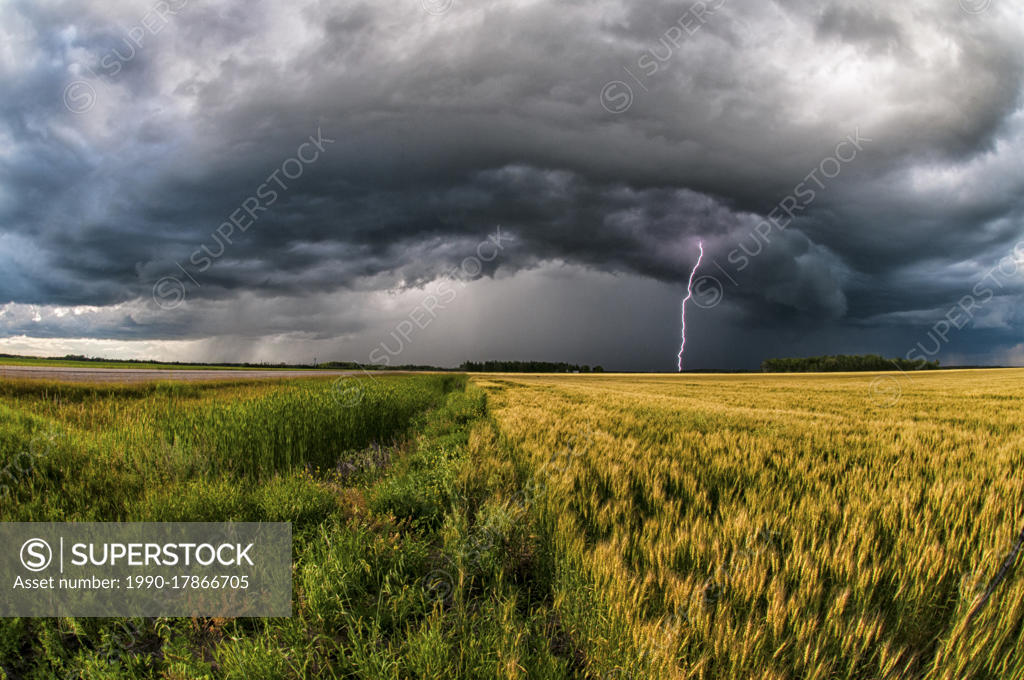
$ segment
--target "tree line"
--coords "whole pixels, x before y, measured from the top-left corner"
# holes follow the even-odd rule
[[[761,365],[762,371],[775,373],[788,372],[844,372],[900,370],[904,371],[921,370],[933,370],[939,368],[939,360],[929,361],[923,359],[913,360],[896,358],[892,359],[877,355],[831,355],[826,356],[795,358],[774,358],[763,361]]]
[[[465,361],[460,366],[460,370],[467,372],[517,372],[540,373],[578,373],[604,372],[603,367],[567,363],[563,362],[519,361],[500,361],[490,360],[481,362]]]

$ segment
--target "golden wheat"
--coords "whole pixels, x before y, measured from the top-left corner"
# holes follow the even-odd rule
[[[1012,573],[973,622],[966,615],[1001,564],[1024,520],[1024,477],[1021,473],[1024,369],[914,373],[909,375],[565,376],[493,375],[474,379],[488,391],[494,419],[513,458],[536,471],[546,491],[537,501],[543,514],[556,519],[560,543],[624,619],[648,672],[665,677],[722,678],[922,678],[947,680],[1024,677],[1024,582]],[[591,663],[601,665],[594,643]]]

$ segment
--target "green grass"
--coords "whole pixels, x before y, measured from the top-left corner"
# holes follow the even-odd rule
[[[495,465],[495,436],[483,393],[455,374],[360,380],[362,399],[338,401],[329,381],[245,382],[210,385],[159,384],[120,387],[0,382],[0,462],[10,471],[0,502],[0,520],[292,521],[294,534],[294,615],[287,619],[0,619],[0,678],[40,680],[44,678],[422,678],[569,677],[579,664],[552,608],[550,564],[526,502],[514,494],[516,475]]]
[[[436,404],[446,392],[461,385],[462,377],[445,375],[361,380],[360,402],[348,407],[330,381],[287,381],[272,385],[255,382],[202,385],[161,383],[132,386],[99,386],[11,381],[0,383],[0,490],[4,497],[0,518],[7,521],[142,520],[177,518],[197,520],[211,516],[207,508],[228,507],[225,519],[238,519],[256,500],[260,484],[237,485],[239,478],[255,482],[311,470],[322,476],[357,455],[358,451],[372,444],[389,446],[405,435],[415,416]],[[248,493],[230,491],[235,487],[247,489]]]

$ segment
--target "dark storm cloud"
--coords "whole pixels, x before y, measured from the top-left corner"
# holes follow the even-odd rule
[[[47,306],[95,305],[111,310],[74,326],[7,319],[7,333],[150,338],[207,337],[226,332],[209,314],[244,297],[247,316],[232,319],[253,337],[290,328],[338,336],[375,323],[370,317],[325,324],[313,309],[333,295],[422,285],[442,275],[500,226],[516,246],[480,268],[483,277],[561,262],[678,285],[686,282],[698,237],[705,240],[738,327],[910,327],[953,302],[1020,239],[1022,214],[1022,19],[1018,10],[997,1],[982,12],[968,12],[955,1],[906,3],[706,2],[456,3],[433,15],[417,0],[389,3],[248,3],[171,0],[111,8],[105,3],[16,2],[0,8],[0,89],[0,289],[6,302]],[[785,230],[758,237],[758,224],[831,156],[841,141],[856,134],[872,140],[803,206]],[[168,315],[153,306],[151,288],[165,276],[182,280],[192,311]],[[628,87],[627,110],[613,114],[601,95],[613,80]],[[313,161],[287,164],[312,137],[321,140]],[[728,258],[740,247],[758,252],[740,272]],[[279,310],[304,298],[310,306],[303,315],[277,314]],[[1020,292],[1010,283],[997,297],[1006,303]],[[279,173],[301,167],[295,180]]]

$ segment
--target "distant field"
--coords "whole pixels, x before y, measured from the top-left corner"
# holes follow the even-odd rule
[[[210,368],[199,370],[185,368],[177,369],[166,369],[82,367],[37,365],[0,365],[0,380],[25,380],[88,383],[117,384],[148,383],[164,381],[187,382],[204,382],[220,380],[234,381],[260,379],[265,380],[282,379],[338,377],[355,373],[347,370],[327,370],[309,369],[305,370],[285,369],[268,370],[237,368],[229,370]]]
[[[6,365],[17,366],[43,366],[85,368],[106,368],[164,370],[296,370],[279,367],[265,367],[228,366],[205,364],[174,364],[147,362],[108,361],[91,361],[54,358],[20,357],[0,357],[0,366]]]
[[[593,678],[932,680],[1024,679],[1024,577],[1012,568],[973,621],[967,617],[1010,549],[1024,516],[1024,369],[888,374],[678,376],[455,374],[181,384],[99,385],[0,380],[0,520],[292,521],[294,530],[294,615],[287,619],[0,619],[0,678],[390,678]]]

